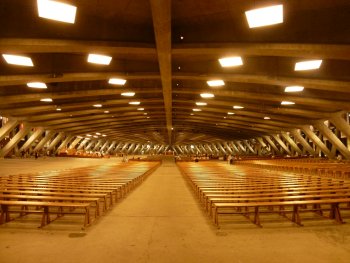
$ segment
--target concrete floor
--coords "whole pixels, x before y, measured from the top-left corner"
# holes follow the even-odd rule
[[[38,229],[32,226],[16,225],[15,221],[0,227],[0,262],[8,263],[75,262],[211,262],[235,262],[239,263],[274,262],[350,262],[350,224],[337,225],[329,220],[324,220],[305,222],[305,227],[299,227],[282,220],[266,222],[262,216],[263,228],[258,228],[243,219],[238,220],[233,224],[224,224],[221,229],[217,229],[202,210],[190,188],[182,177],[174,163],[166,162],[143,183],[110,211],[84,232],[78,229],[66,228],[54,223],[43,229]],[[46,160],[45,169],[55,169],[77,165],[84,165],[84,159],[63,161],[51,159],[49,166]],[[94,160],[94,164],[110,163],[117,160]],[[25,160],[15,161],[17,167],[24,167]],[[2,161],[14,161],[14,160],[0,160],[1,172],[6,173],[3,168]]]

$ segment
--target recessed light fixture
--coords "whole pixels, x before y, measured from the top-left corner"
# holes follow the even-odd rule
[[[242,106],[236,105],[232,107],[235,109],[243,109],[245,107]]]
[[[94,104],[93,107],[101,108],[102,106],[102,104]]]
[[[45,83],[39,82],[30,82],[26,84],[28,85],[27,86],[31,88],[44,89],[48,88],[47,87]]]
[[[267,116],[265,116],[264,119],[266,120],[270,120],[271,118]]]
[[[189,115],[194,116],[194,114],[192,113]]]
[[[302,86],[290,86],[286,87],[284,91],[287,92],[300,92],[304,90],[304,87]]]
[[[222,67],[230,67],[243,65],[243,62],[241,57],[240,56],[237,56],[233,57],[229,57],[221,58],[219,59],[219,63],[220,63]]]
[[[148,119],[151,117],[146,117]]]
[[[109,84],[118,85],[125,85],[126,81],[125,79],[116,78],[112,78],[111,79],[110,78],[108,82]]]
[[[9,64],[24,66],[34,66],[32,61],[30,57],[15,55],[4,54],[2,55],[6,62]]]
[[[224,86],[225,84],[223,80],[209,80],[211,81],[207,81],[207,84],[211,87],[213,87]]]
[[[283,23],[283,5],[273,5],[275,6],[270,6],[268,7],[250,10],[245,12],[246,17],[248,22],[249,28],[253,28],[271,25],[276,24]]]
[[[56,111],[61,111],[61,108],[56,108]]]
[[[281,105],[294,105],[295,103],[296,102],[287,101],[283,101],[282,100]]]
[[[108,136],[104,134],[101,136],[105,137]]]
[[[147,113],[143,113],[143,115],[147,115]]]
[[[91,137],[93,135],[89,134],[86,134],[87,137]]]
[[[180,38],[182,40],[185,38],[181,35]]]
[[[39,100],[42,102],[50,102],[54,101],[50,98],[44,98]]]
[[[192,110],[195,112],[199,112],[203,110],[196,108],[195,108]]]
[[[137,108],[138,111],[144,111],[144,108]]]
[[[89,54],[88,58],[88,62],[91,63],[99,64],[104,65],[109,65],[112,59],[112,57],[103,55],[95,54]]]
[[[95,136],[92,137],[97,138],[99,137],[95,135]]]
[[[73,24],[75,21],[75,19],[77,7],[72,5],[67,4],[56,1],[50,0],[37,0],[37,5],[39,18],[40,17],[54,20]]]
[[[234,115],[236,113],[231,112],[227,112],[228,115]]]
[[[226,117],[224,117],[222,118],[226,119]]]
[[[128,103],[131,105],[138,105],[141,103],[138,101],[132,101]]]
[[[196,105],[199,106],[205,106],[208,104],[205,102],[196,102]]]
[[[107,110],[103,112],[106,114],[108,114],[110,112]]]
[[[210,93],[203,93],[199,95],[203,98],[211,98],[215,97],[214,94]]]
[[[174,130],[173,126],[171,129],[172,130]]]
[[[322,60],[309,60],[311,61],[307,61],[297,62],[295,65],[295,71],[310,70],[321,68],[320,67],[322,63]]]
[[[97,135],[101,135],[101,133],[96,132],[95,134]]]

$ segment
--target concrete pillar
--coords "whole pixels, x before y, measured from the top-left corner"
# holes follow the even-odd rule
[[[25,125],[24,126],[24,127],[16,133],[16,134],[0,151],[0,157],[5,157],[17,144],[23,137],[27,135],[31,128],[29,126]]]
[[[62,138],[64,136],[64,132],[63,134],[62,132],[58,134],[53,141],[49,144],[48,149],[49,150],[53,149],[59,142]]]
[[[9,120],[4,126],[0,128],[0,141],[9,133],[20,123],[16,120]]]
[[[320,139],[308,126],[303,126],[302,129],[305,133],[315,144],[328,158],[333,159],[334,157],[323,142]]]
[[[42,149],[45,145],[55,134],[55,132],[53,131],[49,131],[45,134],[47,135],[38,143],[34,149],[34,151],[38,151]]]
[[[41,136],[44,131],[41,127],[40,129],[37,129],[30,137],[25,143],[19,150],[20,152],[23,151],[27,150],[35,140]]]
[[[329,140],[339,151],[346,159],[350,159],[350,152],[347,148],[341,141],[325,124],[321,122],[319,122],[314,125],[323,135],[329,139]],[[334,154],[333,155],[334,157]]]
[[[287,153],[290,155],[291,155],[291,152],[284,142],[280,139],[278,135],[274,134],[272,136],[281,146],[286,152]]]

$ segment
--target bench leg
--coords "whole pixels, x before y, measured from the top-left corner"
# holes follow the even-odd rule
[[[293,210],[292,221],[297,224],[301,226],[302,226],[299,213],[299,207],[298,205],[294,205],[293,208]]]
[[[254,224],[255,224],[260,227],[261,227],[259,213],[259,207],[257,207],[259,206],[255,207],[254,220]]]
[[[331,208],[330,217],[331,219],[335,219],[338,223],[343,223],[343,221],[340,213],[339,204],[337,203],[333,204],[332,204]]]
[[[41,222],[41,226],[39,227],[43,227],[50,222],[49,215],[49,208],[46,206],[44,206],[44,209]]]

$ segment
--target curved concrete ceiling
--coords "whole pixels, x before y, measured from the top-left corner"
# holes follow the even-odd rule
[[[139,142],[152,141],[169,144],[242,139],[288,130],[326,118],[339,111],[350,111],[350,4],[348,0],[296,1],[283,0],[284,23],[258,28],[249,28],[245,16],[245,11],[271,4],[271,1],[230,1],[192,0],[172,1],[168,0],[90,1],[63,1],[77,6],[77,16],[74,24],[67,24],[38,17],[36,0],[2,0],[0,4],[0,53],[5,54],[15,54],[31,56],[35,67],[22,67],[7,64],[4,59],[0,58],[0,115],[25,121],[32,125],[83,136],[87,133],[102,132],[112,139],[119,138]],[[311,59],[323,59],[320,69],[305,71],[294,71],[295,62]],[[104,54],[113,57],[111,65],[105,66],[87,63],[88,53]],[[222,69],[217,59],[227,56],[242,56],[243,66]],[[43,90],[27,88],[26,83],[33,81],[45,82],[48,88]],[[110,77],[118,77],[128,80],[124,86],[115,86],[108,83]],[[296,93],[284,93],[284,87],[296,85],[304,87],[304,91]],[[219,79],[226,81],[224,87],[209,87],[205,81]],[[214,93],[214,98],[202,99],[200,93]],[[131,91],[136,93],[134,97],[122,97],[121,93]],[[281,101],[294,101],[295,105],[281,105]],[[53,98],[51,103],[40,102],[45,97]],[[130,100],[140,101],[140,105],[129,105]],[[206,102],[207,106],[197,106],[195,102]],[[101,108],[92,107],[101,103]],[[234,109],[235,105],[244,109]],[[195,107],[202,111],[192,111]]]

